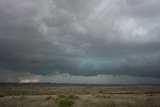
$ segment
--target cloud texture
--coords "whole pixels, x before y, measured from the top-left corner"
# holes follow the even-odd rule
[[[33,74],[47,75],[54,74],[52,75],[60,74],[81,75],[85,76],[106,75],[120,75],[139,76],[160,78],[160,10],[160,0],[0,0],[0,72],[2,76],[7,71],[12,73],[17,72],[21,73],[26,72]]]

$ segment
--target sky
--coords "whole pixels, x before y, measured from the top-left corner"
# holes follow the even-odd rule
[[[87,83],[110,84],[160,84],[160,8],[160,0],[0,0],[0,82],[45,82],[68,83]]]

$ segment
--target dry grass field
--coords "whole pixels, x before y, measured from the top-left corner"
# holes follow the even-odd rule
[[[146,87],[148,86],[144,87],[70,87],[72,86],[66,87],[50,87],[30,86],[1,86],[0,89],[0,107],[160,107],[160,87]]]

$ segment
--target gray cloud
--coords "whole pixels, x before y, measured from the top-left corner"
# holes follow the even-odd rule
[[[160,78],[160,39],[159,35],[160,21],[160,15],[159,11],[160,4],[158,0],[121,0],[123,1],[115,0],[74,0],[26,0],[0,0],[0,69],[0,73],[3,75],[5,71],[24,73],[22,72],[44,75],[66,73],[72,75],[85,75],[92,76],[102,74],[122,75],[139,76]]]

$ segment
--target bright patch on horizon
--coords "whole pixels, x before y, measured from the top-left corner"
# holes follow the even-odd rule
[[[20,80],[20,83],[35,83],[40,82],[39,79],[24,79]]]

